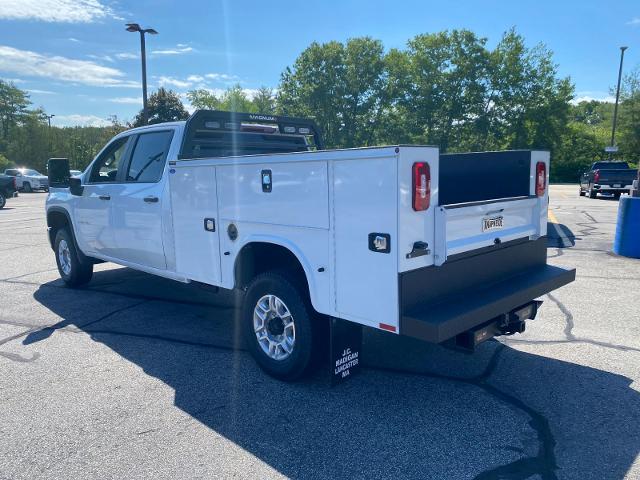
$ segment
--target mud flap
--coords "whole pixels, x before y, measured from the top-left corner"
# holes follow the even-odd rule
[[[360,371],[361,363],[362,339],[362,325],[336,318],[331,318],[330,325],[330,351],[329,374],[331,386],[335,386],[352,377]]]

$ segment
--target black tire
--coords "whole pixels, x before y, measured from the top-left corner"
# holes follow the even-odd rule
[[[589,198],[594,199],[597,197],[597,191],[590,189],[589,192]]]
[[[25,193],[32,193],[32,188],[29,182],[25,182],[24,184],[23,182],[23,189]]]
[[[621,196],[621,193],[619,192],[615,192],[617,193],[613,193],[615,194],[613,195],[616,200],[619,200]]]
[[[317,329],[314,320],[318,320],[308,298],[307,292],[301,290],[298,286],[301,282],[295,281],[292,276],[285,272],[271,271],[256,276],[249,284],[243,300],[241,319],[241,327],[247,348],[258,364],[266,373],[280,380],[291,381],[298,379],[310,372],[311,368],[315,363]],[[263,348],[259,342],[254,327],[254,311],[257,307],[259,300],[269,295],[273,295],[283,302],[293,318],[295,337],[291,351],[285,359],[273,359]]]
[[[54,252],[59,273],[65,284],[71,287],[78,287],[86,284],[91,280],[93,272],[93,263],[87,260],[86,258],[82,259],[77,250],[72,236],[66,228],[62,228],[57,231],[54,243]],[[65,245],[68,250],[68,263],[69,269],[64,268],[62,264],[60,249],[60,244],[65,241]]]
[[[1,191],[0,193],[0,209],[3,209],[5,207],[6,203],[6,199],[3,193]]]
[[[581,187],[579,190],[579,196],[585,196],[585,192],[584,192]]]

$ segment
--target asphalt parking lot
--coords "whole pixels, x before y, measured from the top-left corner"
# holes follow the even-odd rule
[[[466,478],[605,479],[640,478],[640,312],[640,262],[610,254],[618,201],[577,197],[577,186],[552,186],[550,235],[548,252],[551,264],[578,268],[576,281],[546,297],[538,319],[528,324],[526,334],[484,343],[475,355],[467,355],[385,333],[365,332],[364,372],[339,387],[330,388],[322,373],[297,384],[284,384],[264,375],[242,349],[234,330],[234,313],[229,296],[151,276],[109,264],[98,265],[93,280],[85,290],[68,290],[60,281],[46,237],[44,211],[45,194],[23,194],[0,212],[0,479],[283,478]]]

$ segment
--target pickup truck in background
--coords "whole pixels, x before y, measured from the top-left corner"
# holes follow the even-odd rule
[[[26,193],[30,193],[35,190],[39,190],[48,191],[49,186],[48,181],[48,177],[43,175],[36,170],[24,168],[17,168],[13,169],[6,169],[4,174],[15,178],[17,183],[18,190],[22,191]]]
[[[493,336],[523,332],[526,320],[535,318],[540,302],[535,299],[574,280],[576,272],[548,265],[546,244],[549,152],[519,151],[443,155],[437,147],[405,145],[325,151],[315,123],[306,119],[198,110],[186,121],[153,125],[122,132],[109,142],[80,177],[71,177],[67,159],[49,160],[50,190],[45,207],[49,236],[62,280],[72,287],[89,283],[95,262],[108,261],[181,282],[195,282],[239,291],[241,300],[238,323],[251,353],[263,370],[280,379],[292,380],[301,376],[328,347],[323,332],[331,317],[389,332],[470,350]]]
[[[15,177],[0,174],[0,209],[3,209],[5,207],[7,199],[17,196],[17,187]]]
[[[593,163],[589,171],[583,173],[580,183],[579,194],[581,197],[587,194],[591,198],[596,198],[598,193],[614,195],[615,198],[619,198],[622,193],[630,193],[633,182],[637,176],[637,171],[629,167],[626,162],[614,161],[602,161]]]

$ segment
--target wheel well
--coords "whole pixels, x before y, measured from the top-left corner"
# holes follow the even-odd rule
[[[47,224],[49,228],[48,233],[51,246],[53,247],[57,231],[62,228],[70,226],[69,218],[63,213],[58,211],[52,211],[47,213]],[[71,236],[73,233],[71,230]]]
[[[267,271],[274,270],[286,271],[294,278],[303,282],[307,292],[309,292],[308,283],[305,272],[299,260],[290,250],[285,247],[275,244],[263,242],[252,242],[243,247],[236,258],[234,270],[235,286],[238,288],[243,288],[256,276]]]

